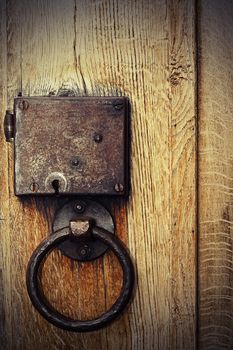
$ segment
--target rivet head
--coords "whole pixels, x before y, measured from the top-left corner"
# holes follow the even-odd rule
[[[101,143],[103,139],[103,136],[101,134],[97,133],[95,133],[93,138],[96,143]]]
[[[119,192],[123,192],[124,191],[124,187],[123,184],[119,183],[115,184],[115,188],[114,186],[115,191],[119,193]]]
[[[116,100],[114,101],[113,102],[113,106],[116,110],[120,110],[123,109],[124,105],[124,101],[120,100]]]
[[[77,167],[80,165],[80,159],[77,157],[75,157],[71,159],[71,164],[72,166]]]
[[[88,245],[84,244],[86,245],[81,246],[79,250],[79,255],[83,258],[87,258],[90,256],[91,252],[91,249]]]
[[[83,213],[84,212],[86,207],[86,203],[82,201],[78,201],[77,203],[76,201],[75,207],[75,211],[80,214],[81,213]]]
[[[18,107],[22,110],[27,110],[29,107],[29,102],[26,100],[22,100],[21,102],[20,100]]]

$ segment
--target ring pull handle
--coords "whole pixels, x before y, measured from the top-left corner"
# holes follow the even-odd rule
[[[134,283],[134,268],[130,257],[122,242],[114,235],[107,231],[99,227],[92,225],[92,220],[82,219],[70,222],[70,228],[66,227],[56,232],[44,240],[36,249],[33,253],[30,259],[27,270],[27,287],[28,293],[33,305],[43,317],[51,323],[58,327],[69,331],[80,332],[87,332],[96,330],[106,326],[120,315],[127,305],[132,294]],[[79,239],[90,234],[93,239],[99,240],[108,246],[116,255],[121,265],[123,272],[123,285],[119,297],[109,310],[104,313],[100,316],[92,320],[74,320],[60,313],[51,306],[45,298],[43,292],[40,288],[38,274],[41,264],[49,253],[61,243],[71,238]]]

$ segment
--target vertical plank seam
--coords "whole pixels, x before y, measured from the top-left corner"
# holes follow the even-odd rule
[[[196,296],[195,294],[196,302],[195,312],[196,314],[196,340],[195,349],[198,350],[199,348],[199,287],[200,289],[199,282],[199,243],[200,245],[199,236],[199,175],[199,133],[199,103],[200,85],[199,76],[200,70],[199,59],[200,57],[199,52],[200,48],[199,41],[199,30],[200,26],[199,9],[200,3],[199,5],[199,0],[195,0],[195,57],[196,79],[196,87],[195,91],[196,105],[196,140],[195,138],[196,146]]]
[[[6,72],[6,83],[7,85],[6,90],[6,94],[7,108],[8,106],[9,100],[8,85],[8,56],[9,36],[9,2],[6,0],[6,68],[5,66]],[[10,196],[11,192],[10,185],[10,166],[9,168],[10,160],[10,149],[11,145],[7,145],[7,160],[8,162],[7,167],[7,171],[8,191],[8,208],[9,216],[8,214],[9,220],[9,234],[11,234],[11,229],[10,225],[11,221],[11,203]],[[12,323],[12,314],[10,313],[9,315],[10,319],[9,330],[9,334],[8,339],[9,343],[9,347],[11,350],[13,344],[12,339],[12,332],[13,328]],[[12,303],[12,299],[11,301],[12,293],[12,282],[10,277],[9,280],[9,285],[10,291],[8,294],[8,299],[10,295],[10,306]],[[11,254],[10,250],[9,252],[8,250],[8,254]],[[10,265],[10,273],[11,271],[11,263]]]

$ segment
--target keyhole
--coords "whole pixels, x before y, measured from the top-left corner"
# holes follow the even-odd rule
[[[55,192],[55,194],[59,194],[59,180],[56,179],[52,181],[52,186]]]

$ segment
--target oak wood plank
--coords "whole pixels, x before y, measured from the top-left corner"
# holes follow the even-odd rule
[[[9,203],[8,170],[7,172],[8,160],[8,145],[6,145],[3,127],[0,127],[0,147],[1,151],[0,168],[0,181],[1,195],[0,199],[1,203],[0,208],[0,239],[1,243],[0,256],[0,334],[2,346],[6,347],[9,339],[7,334],[11,326],[10,297],[8,289],[11,284],[11,267],[9,259],[10,257],[10,243],[9,239],[4,239],[4,236],[9,237],[10,230]],[[1,117],[3,117],[7,108],[7,72],[6,68],[7,64],[7,36],[6,13],[6,1],[0,1],[0,61],[0,109]],[[1,118],[1,126],[3,119]]]
[[[147,0],[131,2],[113,0],[105,1],[79,1],[43,0],[21,1],[9,0],[7,8],[7,62],[8,106],[12,105],[13,98],[20,90],[25,95],[46,95],[51,91],[60,95],[67,92],[79,95],[125,95],[130,98],[132,106],[132,193],[128,204],[119,200],[113,205],[107,202],[115,217],[118,235],[129,247],[137,269],[137,286],[132,304],[121,318],[105,329],[89,334],[74,334],[57,329],[42,319],[30,304],[25,287],[25,271],[27,262],[33,250],[51,228],[52,218],[55,210],[64,201],[40,198],[19,200],[13,193],[12,149],[9,153],[9,171],[4,170],[10,193],[5,195],[10,203],[10,234],[3,237],[8,256],[5,285],[6,296],[10,301],[10,323],[6,324],[6,344],[15,349],[127,349],[195,349],[195,211],[195,145],[196,130],[195,123],[195,50],[194,1],[184,0],[178,3],[174,1]],[[107,309],[117,296],[121,285],[121,271],[114,256],[110,253],[103,259],[90,264],[75,264],[54,251],[46,262],[42,280],[45,292],[55,307],[70,316],[87,318],[95,316]]]
[[[198,40],[199,60],[199,99],[198,103],[199,111],[199,239],[199,350],[206,349],[216,350],[233,348],[233,258],[233,157],[233,70],[232,66],[233,56],[233,5],[232,1],[225,1],[208,0],[199,2],[198,16],[199,20],[199,36]]]

